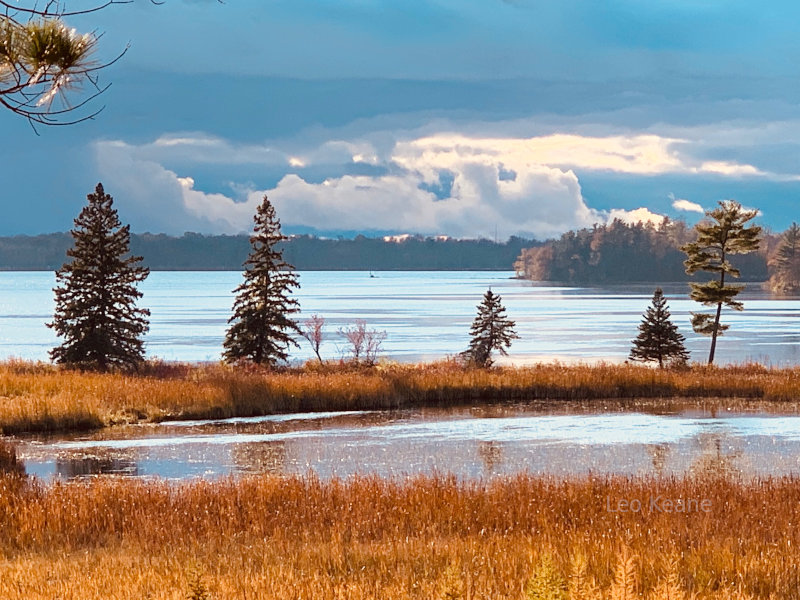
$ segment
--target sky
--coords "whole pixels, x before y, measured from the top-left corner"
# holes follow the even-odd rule
[[[721,199],[733,199],[761,211],[760,223],[778,232],[800,217],[800,38],[796,34],[800,3],[776,0],[764,5],[736,0],[230,0],[168,0],[161,6],[138,0],[67,21],[79,31],[101,32],[98,60],[110,59],[129,45],[126,55],[100,75],[112,87],[91,106],[105,109],[92,121],[67,127],[39,128],[38,136],[19,116],[0,112],[3,170],[1,236],[66,231],[98,180],[114,198],[121,217],[138,233],[238,233],[250,230],[254,209],[266,193],[275,205],[285,232],[330,235],[413,233],[474,238],[516,235],[541,239],[616,218],[658,222],[666,216],[696,222]]]

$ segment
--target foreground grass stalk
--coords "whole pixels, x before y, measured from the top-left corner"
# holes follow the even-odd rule
[[[82,430],[138,421],[253,416],[286,412],[385,409],[430,406],[452,406],[476,403],[543,400],[573,400],[665,398],[716,398],[783,402],[792,407],[800,395],[800,368],[782,369],[750,365],[717,368],[698,366],[682,370],[660,370],[634,365],[576,365],[545,364],[524,368],[468,369],[449,362],[414,365],[381,365],[371,368],[356,368],[345,365],[311,365],[301,368],[275,371],[214,365],[150,364],[138,375],[88,373],[63,370],[48,365],[22,362],[0,363],[0,431],[6,435],[27,432]]]
[[[161,481],[111,480],[47,485],[11,475],[0,477],[0,598],[79,598],[83,600],[145,598],[283,599],[287,598],[414,599],[463,598],[592,600],[626,598],[661,600],[677,598],[797,599],[800,595],[800,527],[800,481],[786,478],[747,483],[715,478],[584,478],[572,480],[519,476],[471,484],[444,477],[389,481],[371,477],[325,482],[314,479],[272,477],[172,484]],[[709,512],[608,512],[606,498],[646,499],[653,495],[663,498],[703,498],[712,502]]]

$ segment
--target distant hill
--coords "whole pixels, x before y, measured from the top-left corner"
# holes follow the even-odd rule
[[[462,240],[442,237],[430,238],[409,235],[374,238],[358,236],[353,239],[327,239],[305,235],[291,237],[285,244],[285,258],[299,270],[509,270],[524,248],[534,247],[538,243],[514,236],[502,244],[486,240]],[[154,270],[240,270],[249,250],[249,238],[245,235],[206,235],[187,233],[179,237],[147,233],[131,235],[131,251],[144,258],[144,264]],[[0,271],[55,270],[66,261],[66,251],[73,244],[69,232],[32,236],[0,237]]]

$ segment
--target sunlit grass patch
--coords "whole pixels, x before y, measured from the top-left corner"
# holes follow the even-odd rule
[[[598,599],[641,598],[659,600],[678,598],[799,598],[800,482],[786,478],[747,483],[707,475],[696,478],[580,478],[568,480],[521,475],[484,482],[464,482],[450,477],[420,477],[407,480],[384,480],[373,476],[325,482],[312,478],[268,477],[180,483],[118,479],[47,485],[13,476],[0,476],[0,598],[186,598],[190,592],[217,599],[260,598],[405,598]],[[708,512],[609,511],[607,498],[646,500],[653,495],[663,498],[704,498],[711,502]]]
[[[481,403],[610,399],[635,401],[651,398],[721,398],[728,402],[763,401],[786,403],[785,408],[795,407],[800,394],[800,369],[767,368],[757,364],[725,367],[696,366],[679,370],[662,370],[633,365],[564,365],[551,363],[519,368],[468,369],[452,361],[416,365],[386,364],[373,367],[355,367],[346,363],[312,364],[299,368],[271,370],[220,365],[190,365],[178,363],[152,363],[144,366],[139,374],[117,373],[103,374],[65,370],[44,364],[15,361],[0,364],[0,429],[5,434],[89,429],[112,424],[173,419],[220,418],[292,412],[380,409],[432,406],[455,406]]]

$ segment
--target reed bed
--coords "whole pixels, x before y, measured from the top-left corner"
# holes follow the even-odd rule
[[[46,485],[9,474],[0,478],[0,598],[188,598],[240,599],[247,598],[451,599],[515,599],[557,598],[563,600],[800,598],[800,481],[789,479],[743,482],[710,477],[670,479],[632,478],[583,478],[565,481],[524,475],[469,484],[443,476],[390,481],[371,477],[325,482],[316,479],[269,477],[175,484],[160,481],[108,480]],[[652,498],[710,501],[708,512],[608,511],[621,500]]]
[[[614,399],[633,402],[650,398],[719,398],[782,403],[785,410],[797,410],[800,393],[800,370],[748,365],[725,367],[694,366],[683,370],[661,370],[635,365],[578,365],[544,364],[522,368],[467,369],[451,361],[414,365],[385,364],[367,368],[338,363],[272,371],[262,369],[219,365],[147,364],[139,374],[121,373],[101,374],[66,370],[42,363],[14,361],[0,364],[0,431],[5,434],[83,430],[121,423],[183,419],[240,417],[286,412],[385,409],[431,406],[451,406],[479,403]]]

